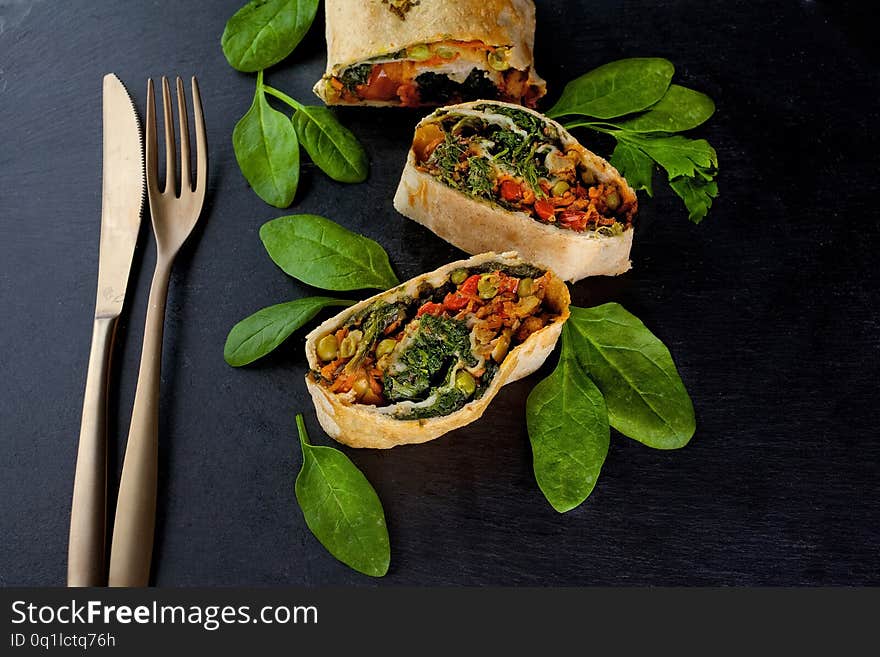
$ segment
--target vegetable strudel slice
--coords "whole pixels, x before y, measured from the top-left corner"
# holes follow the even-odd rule
[[[305,379],[322,427],[335,440],[356,447],[389,448],[400,444],[425,442],[478,419],[502,386],[534,372],[552,351],[569,314],[570,298],[566,284],[548,269],[520,258],[516,253],[486,253],[442,267],[357,304],[318,326],[306,337],[306,352],[310,370]]]
[[[630,269],[629,257],[633,236],[633,219],[637,211],[636,193],[613,166],[578,143],[560,124],[532,110],[499,101],[479,101],[439,108],[418,124],[394,200],[394,208],[470,254],[491,250],[515,250],[528,260],[544,263],[563,279],[573,281],[592,275],[616,275]]]
[[[534,72],[533,55],[535,9],[532,0],[471,0],[404,2],[397,0],[325,0],[328,59],[326,73],[313,89],[328,105],[351,104],[412,107],[445,104],[481,98],[495,98],[533,106],[546,90],[545,82]]]

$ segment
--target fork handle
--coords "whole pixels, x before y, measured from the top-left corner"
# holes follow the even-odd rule
[[[138,380],[118,495],[110,556],[109,586],[144,586],[148,584],[153,546],[155,522],[157,487],[159,390],[164,319],[171,263],[160,257],[155,270],[150,291]]]
[[[84,398],[73,491],[69,535],[67,585],[72,587],[101,586],[106,583],[105,558],[106,523],[107,457],[107,393],[109,380],[110,362],[117,317],[98,317],[94,322]]]

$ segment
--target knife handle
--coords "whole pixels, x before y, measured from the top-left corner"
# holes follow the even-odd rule
[[[72,587],[101,586],[106,582],[105,559],[106,524],[107,460],[107,393],[109,380],[110,362],[117,317],[95,318],[89,359],[74,482],[69,535],[67,584]]]
[[[160,257],[152,281],[145,324],[144,339],[134,403],[118,495],[110,556],[109,585],[115,587],[142,587],[148,585],[153,548],[156,508],[158,457],[158,416],[162,345],[166,302],[171,265]]]

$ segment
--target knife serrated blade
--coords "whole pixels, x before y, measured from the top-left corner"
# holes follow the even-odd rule
[[[142,135],[137,112],[122,82],[112,73],[103,78],[103,130],[102,209],[97,297],[79,440],[71,511],[68,556],[68,586],[99,586],[106,583],[106,529],[107,451],[107,395],[112,347],[117,321],[122,309],[141,220],[145,197],[145,188]]]
[[[137,112],[127,91],[121,81],[114,74],[107,74],[103,82],[103,170],[102,213],[96,317],[118,317],[121,311],[140,225],[145,194],[142,136]]]

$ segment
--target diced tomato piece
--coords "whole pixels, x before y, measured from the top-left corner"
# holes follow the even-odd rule
[[[577,231],[582,231],[586,228],[587,222],[587,214],[583,212],[575,210],[564,210],[560,215],[559,220],[567,228]]]
[[[448,293],[444,299],[443,306],[448,310],[455,312],[459,311],[467,305],[470,299],[459,293]]]
[[[471,276],[463,283],[459,289],[460,293],[464,295],[473,296],[477,295],[478,287],[478,283],[480,279],[480,275],[476,274]]]
[[[421,306],[417,312],[417,317],[420,317],[424,314],[430,314],[435,316],[439,316],[443,311],[443,305],[439,303],[429,302]]]
[[[498,284],[498,290],[499,294],[508,293],[516,293],[520,280],[514,277],[508,276],[502,274],[502,277]]]
[[[542,199],[543,200],[537,200],[534,205],[535,210],[540,219],[544,221],[551,221],[554,217],[554,205],[550,201]]]
[[[520,184],[510,179],[502,181],[500,188],[501,197],[505,200],[508,201],[522,200],[523,196],[523,191]]]

